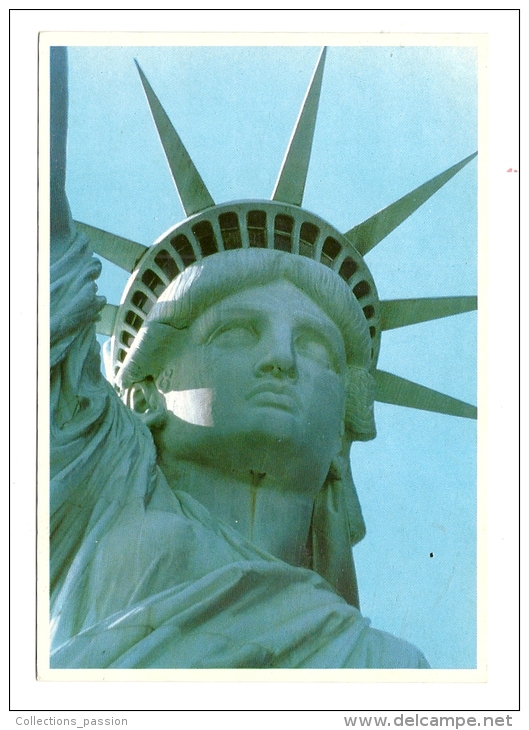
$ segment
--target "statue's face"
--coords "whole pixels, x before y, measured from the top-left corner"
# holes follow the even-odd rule
[[[179,338],[169,356],[168,365],[157,380],[157,387],[165,394],[168,406],[180,419],[198,425],[197,440],[219,448],[249,448],[252,443],[271,449],[282,443],[287,453],[303,453],[311,460],[316,452],[318,458],[327,462],[323,470],[327,469],[333,456],[339,451],[343,425],[345,394],[344,376],[346,367],[345,348],[341,333],[329,317],[305,294],[287,281],[279,281],[230,295],[201,314]]]

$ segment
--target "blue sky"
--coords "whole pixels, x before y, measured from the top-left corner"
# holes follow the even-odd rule
[[[320,50],[316,47],[81,47],[70,49],[70,116],[67,189],[74,218],[148,245],[184,217],[156,133],[133,61],[137,58],[178,131],[215,201],[270,197],[290,135]],[[376,403],[377,440],[352,447],[352,467],[369,533],[355,551],[362,609],[375,626],[408,639],[421,648],[435,668],[475,666],[476,424],[472,421]],[[345,231],[477,149],[477,61],[475,49],[461,47],[329,47],[314,142],[303,206]],[[477,162],[473,161],[418,211],[365,257],[382,299],[476,294],[477,215],[476,210]],[[384,333],[378,367],[476,404],[476,313],[471,313]],[[116,304],[128,277],[108,263],[100,281],[100,292]]]

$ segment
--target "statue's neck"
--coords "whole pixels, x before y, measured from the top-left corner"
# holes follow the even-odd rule
[[[265,473],[239,473],[235,476],[225,474],[210,466],[181,460],[172,464],[170,469],[162,463],[160,465],[173,489],[183,490],[189,493],[211,512],[216,518],[233,528],[258,547],[293,565],[308,567],[307,544],[312,514],[314,495],[300,490],[298,485],[288,484]]]

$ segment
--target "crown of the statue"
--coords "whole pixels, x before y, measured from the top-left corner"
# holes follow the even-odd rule
[[[377,389],[377,400],[454,415],[476,418],[476,407],[390,374],[376,369],[382,331],[472,310],[477,306],[477,297],[457,297],[380,301],[373,278],[363,257],[477,155],[472,154],[343,234],[322,219],[301,207],[310,157],[322,81],[326,49],[323,48],[307,91],[273,192],[270,200],[246,200],[216,205],[188,153],[142,70],[136,62],[140,77],[174,182],[187,218],[162,235],[152,246],[148,247],[78,222],[79,228],[87,233],[96,252],[130,272],[131,276],[119,306],[106,305],[98,331],[112,337],[106,360],[107,377],[117,380],[129,352],[152,307],[173,280],[187,267],[209,256],[235,249],[260,248],[280,250],[292,255],[307,257],[330,268],[347,283],[360,305],[366,320],[371,340],[371,363]]]
[[[211,255],[234,249],[251,248],[273,249],[307,257],[328,266],[346,281],[360,304],[368,325],[372,343],[371,352],[373,367],[376,362],[380,344],[380,305],[374,281],[362,257],[343,235],[323,220],[299,207],[279,202],[254,200],[235,202],[215,206],[187,219],[171,229],[147,251],[132,274],[118,310],[114,327],[111,355],[114,379],[118,376],[129,350],[152,307],[171,282],[187,267]]]

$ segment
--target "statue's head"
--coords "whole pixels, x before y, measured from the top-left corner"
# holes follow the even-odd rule
[[[169,411],[189,423],[208,428],[236,426],[246,406],[247,390],[260,389],[263,380],[285,381],[321,438],[338,422],[348,441],[369,439],[375,436],[373,413],[373,380],[369,372],[371,339],[361,307],[345,282],[327,267],[310,259],[274,250],[240,249],[211,256],[188,268],[169,286],[151,310],[130,351],[120,375],[121,384],[130,405],[134,407],[139,384],[150,381],[162,396]],[[276,387],[279,412],[281,408],[281,388]]]

